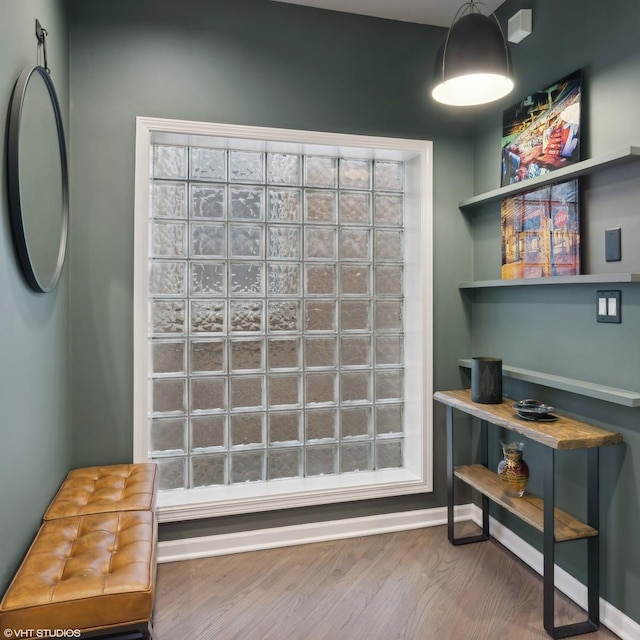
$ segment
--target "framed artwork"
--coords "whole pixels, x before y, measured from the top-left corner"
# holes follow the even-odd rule
[[[503,200],[501,206],[502,252],[502,279],[535,278],[574,275],[580,275],[580,241],[578,179],[574,179],[516,195]]]
[[[580,160],[580,107],[582,88],[582,71],[577,71],[545,89],[528,96],[521,102],[504,111],[503,116],[502,157],[501,186],[529,179],[552,171]]]

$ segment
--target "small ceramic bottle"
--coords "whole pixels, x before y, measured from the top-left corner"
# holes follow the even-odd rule
[[[507,495],[521,497],[525,492],[529,477],[529,469],[527,463],[522,459],[523,442],[501,442],[503,452],[503,456],[498,465],[498,474]]]

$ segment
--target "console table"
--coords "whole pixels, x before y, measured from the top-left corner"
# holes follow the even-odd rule
[[[471,390],[437,391],[433,398],[446,405],[447,485],[448,539],[453,544],[465,544],[489,539],[489,500],[500,505],[543,533],[543,607],[544,629],[554,638],[562,638],[595,631],[599,626],[599,495],[599,447],[622,443],[622,435],[563,416],[554,422],[539,422],[520,419],[512,408],[514,401],[507,398],[500,404],[482,404],[471,401]],[[545,446],[542,464],[543,482],[543,499],[527,493],[522,497],[512,497],[504,494],[498,474],[488,469],[488,423],[507,429]],[[587,539],[587,561],[588,617],[586,621],[556,627],[554,605],[554,544],[579,539]],[[583,522],[555,506],[554,466],[556,450],[587,449],[587,523]],[[458,538],[454,537],[454,477],[459,478],[482,494],[482,534]],[[453,467],[453,412],[454,408],[480,419],[481,464]]]

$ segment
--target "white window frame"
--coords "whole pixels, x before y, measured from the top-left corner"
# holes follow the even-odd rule
[[[419,219],[414,215],[409,216],[404,226],[408,256],[421,256],[419,261],[406,261],[406,281],[418,296],[405,292],[405,318],[409,319],[404,331],[412,346],[408,351],[405,367],[405,411],[411,418],[405,418],[405,468],[215,487],[207,487],[161,492],[158,498],[158,517],[161,522],[175,521],[430,492],[433,488],[433,219],[433,142],[427,141],[186,121],[145,117],[137,117],[136,125],[134,256],[134,444],[134,462],[148,462],[148,275],[150,151],[152,142],[162,142],[164,138],[190,145],[192,136],[213,136],[225,141],[233,139],[236,149],[250,141],[259,141],[264,150],[282,151],[334,155],[404,160],[408,188],[405,194],[406,208],[419,212]]]

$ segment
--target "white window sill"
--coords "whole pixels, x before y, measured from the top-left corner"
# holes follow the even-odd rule
[[[226,486],[159,492],[157,510],[159,522],[169,522],[291,508],[430,492],[432,488],[431,479],[425,479],[405,469],[399,469],[326,476]]]

